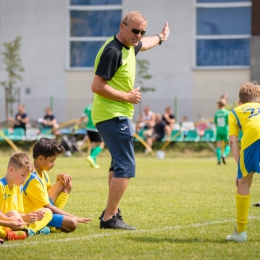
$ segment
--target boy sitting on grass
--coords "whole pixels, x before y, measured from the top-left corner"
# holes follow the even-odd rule
[[[28,236],[31,236],[35,234],[49,234],[50,232],[49,228],[45,227],[52,218],[52,214],[50,210],[46,209],[39,209],[33,212],[28,212],[28,214],[24,214],[22,191],[22,184],[25,182],[26,178],[33,169],[33,166],[28,157],[25,153],[19,151],[12,154],[9,160],[7,171],[6,175],[0,181],[0,238],[4,239],[0,242],[3,243],[3,240],[20,240],[24,239]],[[29,223],[29,226],[25,226]]]
[[[51,185],[49,176],[47,172],[53,167],[55,166],[55,161],[58,155],[62,154],[65,151],[62,145],[61,145],[54,140],[46,138],[42,138],[33,146],[33,154],[35,170],[27,180],[24,186],[23,191],[24,204],[25,212],[29,212],[33,210],[36,210],[42,207],[50,209],[53,213],[53,217],[48,226],[53,227],[52,231],[57,231],[56,228],[61,229],[61,231],[70,232],[74,231],[79,223],[85,223],[87,224],[93,219],[89,218],[84,218],[73,215],[63,210],[64,207],[68,200],[69,195],[72,189],[72,178],[67,174],[58,174],[56,183]]]
[[[243,242],[247,241],[246,225],[248,221],[248,215],[250,200],[249,190],[252,183],[254,173],[260,173],[260,164],[259,166],[260,151],[260,86],[254,83],[245,83],[240,87],[239,94],[239,106],[232,110],[229,115],[230,143],[233,156],[238,165],[237,181],[236,208],[237,227],[234,233],[226,237],[226,240],[230,241]],[[243,136],[241,140],[241,147],[239,151],[238,136],[240,128],[243,133]]]

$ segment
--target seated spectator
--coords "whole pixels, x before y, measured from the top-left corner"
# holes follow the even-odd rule
[[[146,141],[149,146],[152,147],[153,143],[153,142],[158,141],[163,141],[161,140],[165,137],[165,133],[167,135],[167,139],[169,140],[171,136],[171,132],[172,130],[170,126],[166,124],[164,120],[162,120],[162,118],[161,114],[156,114],[155,117],[155,122],[156,122],[153,128],[148,130],[144,132],[144,136],[146,137]]]
[[[195,128],[194,122],[190,121],[189,122],[186,116],[183,116],[182,119],[181,126],[181,130],[183,133],[184,137],[186,137],[189,130],[194,130]]]
[[[45,110],[45,114],[43,118],[39,118],[38,121],[38,122],[42,124],[41,125],[43,129],[55,129],[59,127],[58,122],[57,124],[57,120],[50,107],[47,107]]]
[[[13,128],[23,128],[26,132],[26,125],[29,121],[29,118],[25,111],[25,106],[20,104],[18,107],[18,111],[14,118],[13,117],[9,117],[8,120],[9,121],[13,123],[14,123]]]
[[[174,129],[175,120],[175,116],[172,114],[171,107],[170,108],[169,106],[165,108],[165,111],[163,115],[162,119],[165,123],[171,127],[171,129]]]
[[[152,129],[155,124],[155,113],[151,111],[149,106],[145,106],[144,109],[143,113],[140,116],[138,122],[137,120],[136,129],[136,133],[138,133],[141,128],[150,129]]]

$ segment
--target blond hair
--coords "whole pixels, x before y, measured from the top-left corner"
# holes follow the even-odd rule
[[[34,168],[32,163],[26,153],[25,153],[21,151],[17,151],[12,154],[11,155],[9,160],[8,167],[13,166],[11,167],[22,168],[24,167],[28,172],[32,172]]]
[[[260,86],[256,83],[258,82],[246,82],[240,86],[239,94],[239,98],[240,102],[244,103],[251,102],[260,102]]]
[[[145,21],[147,23],[148,21],[140,12],[136,11],[130,11],[132,12],[128,12],[124,17],[122,20],[122,23],[127,24],[131,23],[132,21],[136,22],[137,21]]]

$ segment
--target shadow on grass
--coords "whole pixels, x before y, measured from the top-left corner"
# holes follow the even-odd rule
[[[135,237],[132,236],[127,238],[130,240],[132,240],[136,242],[145,243],[160,243],[164,242],[173,243],[192,243],[197,242],[199,243],[203,242],[208,242],[222,244],[228,243],[229,242],[224,239],[211,239],[193,238],[183,238],[185,239],[177,238],[167,237],[161,238],[163,237],[158,238],[154,237],[146,237],[148,236],[139,237],[141,236]]]

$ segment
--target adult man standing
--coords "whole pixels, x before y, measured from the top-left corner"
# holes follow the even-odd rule
[[[92,84],[92,90],[94,94],[92,113],[92,119],[103,139],[112,157],[111,167],[110,165],[108,180],[109,184],[109,193],[106,208],[100,217],[100,228],[131,229],[135,229],[135,227],[125,224],[118,208],[121,199],[128,185],[130,178],[135,177],[135,162],[133,142],[133,129],[131,124],[131,120],[134,110],[133,104],[138,104],[142,98],[138,88],[134,89],[136,65],[135,55],[140,51],[146,51],[168,39],[170,31],[167,21],[160,34],[149,37],[141,38],[145,33],[147,21],[139,11],[132,11],[127,13],[120,24],[120,28],[118,34],[108,39],[98,52],[95,62],[95,75]]]

